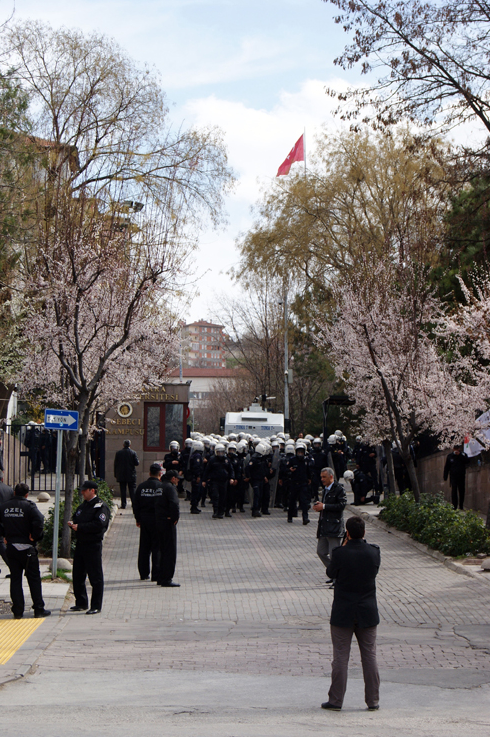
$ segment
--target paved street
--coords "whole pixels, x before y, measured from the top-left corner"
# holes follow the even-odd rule
[[[69,734],[130,735],[140,726],[147,735],[160,734],[165,723],[165,734],[214,735],[292,735],[332,727],[340,736],[362,727],[364,735],[441,735],[470,735],[487,735],[490,724],[490,577],[477,580],[456,573],[384,530],[369,523],[367,539],[382,546],[382,561],[378,589],[382,625],[379,629],[379,661],[382,678],[382,708],[375,716],[364,711],[358,646],[353,647],[349,685],[344,710],[339,714],[324,713],[318,706],[326,697],[331,655],[328,620],[333,592],[326,587],[324,572],[315,554],[315,525],[287,524],[285,513],[275,510],[271,518],[252,519],[249,513],[233,515],[233,519],[212,520],[209,507],[199,516],[188,515],[188,505],[183,501],[176,580],[183,585],[173,591],[139,579],[136,567],[138,532],[129,509],[117,517],[105,541],[106,591],[102,616],[65,613],[52,631],[51,642],[37,660],[34,674],[0,691],[3,724],[13,728],[17,704],[26,704],[38,736],[61,733],[66,707],[79,716]]]

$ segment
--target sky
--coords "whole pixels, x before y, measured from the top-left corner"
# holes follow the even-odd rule
[[[57,26],[75,27],[87,32],[96,30],[114,38],[138,63],[146,63],[158,70],[170,105],[170,115],[176,125],[218,125],[223,129],[230,164],[237,178],[236,191],[226,199],[227,225],[219,231],[205,230],[200,239],[199,251],[194,255],[198,294],[181,316],[185,321],[218,318],[220,294],[238,294],[227,272],[239,261],[235,240],[250,227],[253,221],[252,207],[275,176],[277,169],[305,129],[307,157],[315,135],[323,125],[336,131],[341,123],[332,115],[337,103],[325,94],[325,86],[341,89],[361,81],[358,68],[345,73],[333,63],[349,39],[334,21],[336,7],[321,0],[193,0],[44,0],[15,0],[16,19],[39,19]],[[11,0],[0,0],[5,19],[13,7]]]

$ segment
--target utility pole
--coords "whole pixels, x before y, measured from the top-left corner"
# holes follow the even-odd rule
[[[284,419],[285,431],[289,431],[289,372],[288,343],[288,297],[286,283],[284,283]]]

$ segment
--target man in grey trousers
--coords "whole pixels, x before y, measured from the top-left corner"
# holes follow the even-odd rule
[[[375,580],[380,564],[380,550],[377,545],[369,544],[364,540],[365,524],[362,518],[355,516],[348,519],[346,523],[346,539],[343,545],[333,550],[327,572],[335,581],[334,599],[330,619],[333,654],[331,684],[327,701],[321,705],[324,710],[341,711],[347,685],[347,675],[352,636],[356,636],[360,651],[365,687],[365,701],[370,712],[379,709],[379,689],[380,681],[376,658],[376,639],[379,617],[377,605]]]
[[[348,500],[344,487],[334,480],[334,470],[328,467],[321,470],[321,482],[323,489],[321,501],[316,502],[313,506],[314,511],[319,512],[319,518],[317,532],[317,553],[326,569],[330,563],[332,551],[341,545],[345,531],[343,513]],[[326,582],[332,584],[331,579]]]

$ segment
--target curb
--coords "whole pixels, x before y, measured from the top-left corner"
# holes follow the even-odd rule
[[[391,526],[379,518],[362,511],[350,504],[346,504],[346,509],[374,525],[379,527],[399,538],[403,540],[414,548],[440,562],[449,569],[459,574],[490,584],[490,576],[485,579],[485,573],[481,574],[468,570],[466,566],[458,562],[453,558],[431,548],[413,539],[409,534]]]
[[[17,666],[11,673],[0,679],[0,690],[6,685],[21,679],[32,673],[37,661],[42,654],[53,642],[67,623],[66,619],[60,617],[53,621],[50,629],[46,634],[40,633],[41,637],[32,649],[28,649],[25,654],[21,653],[23,645],[12,657],[18,659],[25,658],[24,662]]]

